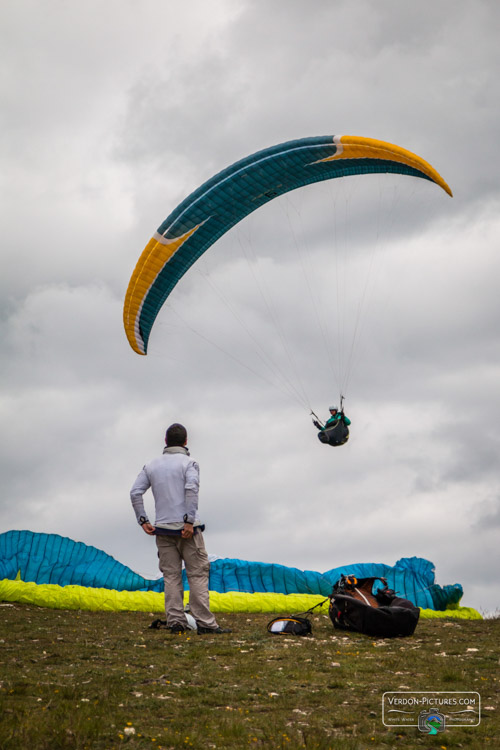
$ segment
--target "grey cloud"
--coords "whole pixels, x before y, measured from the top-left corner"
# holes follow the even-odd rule
[[[500,526],[500,496],[495,497],[481,502],[477,502],[476,507],[475,520],[472,526],[480,532],[489,532],[496,535]]]

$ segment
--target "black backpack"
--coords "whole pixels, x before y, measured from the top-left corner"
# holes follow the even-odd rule
[[[409,600],[397,597],[395,592],[388,588],[385,578],[375,577],[359,579],[352,575],[342,576],[334,586],[330,599],[329,614],[335,628],[353,631],[376,637],[400,637],[409,636],[414,633],[420,614],[419,608],[413,605]],[[384,582],[384,587],[373,594],[372,590],[375,580]]]

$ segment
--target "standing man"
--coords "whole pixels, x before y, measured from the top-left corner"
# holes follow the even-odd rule
[[[199,634],[232,632],[219,627],[209,607],[208,581],[209,577],[209,564],[202,533],[203,529],[198,514],[199,466],[190,456],[187,446],[187,431],[183,425],[176,423],[167,428],[163,455],[146,464],[138,476],[131,490],[131,500],[138,522],[147,534],[156,536],[160,569],[164,577],[167,626],[174,633],[182,633],[188,628],[183,599],[182,562],[184,561],[190,588],[190,610],[197,623]],[[144,508],[143,495],[150,487],[154,496],[156,515],[155,525],[151,525]]]

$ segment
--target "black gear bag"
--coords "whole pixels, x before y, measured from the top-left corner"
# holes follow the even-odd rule
[[[267,626],[267,629],[269,633],[277,635],[299,635],[304,636],[312,634],[312,629],[310,619],[295,615],[289,615],[287,616],[277,617],[270,621]]]
[[[389,589],[384,578],[374,577],[359,579],[352,575],[342,576],[334,586],[330,599],[329,614],[335,628],[353,631],[376,637],[400,637],[409,636],[413,634],[417,625],[420,612],[419,608],[413,605],[409,600],[397,597],[395,592]],[[372,592],[375,581],[382,581],[384,588],[380,589],[374,594]]]

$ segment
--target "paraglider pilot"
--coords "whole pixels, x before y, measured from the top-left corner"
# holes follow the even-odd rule
[[[349,418],[345,416],[343,409],[339,410],[336,406],[331,406],[329,410],[331,415],[324,425],[321,425],[317,418],[312,420],[314,425],[319,431],[317,436],[321,443],[333,446],[337,446],[344,445],[349,438],[349,426],[351,422]]]
[[[335,426],[340,421],[342,421],[344,425],[348,426],[352,423],[349,418],[345,416],[344,411],[339,411],[337,406],[329,406],[330,416],[329,418],[323,426],[318,420],[313,420],[313,423],[316,428],[323,431],[330,428]]]

